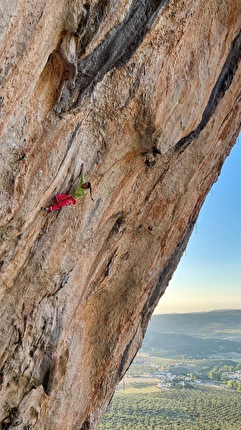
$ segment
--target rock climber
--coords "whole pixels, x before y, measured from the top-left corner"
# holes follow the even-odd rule
[[[84,167],[84,163],[82,163],[81,166],[80,172],[77,180],[72,185],[69,193],[65,194],[59,194],[54,197],[54,201],[55,201],[53,205],[45,208],[43,206],[40,210],[45,211],[51,212],[60,209],[65,206],[74,205],[75,205],[80,198],[84,196],[85,196],[88,191],[89,188],[90,192],[90,196],[92,200],[94,200],[92,197],[92,192],[91,183],[89,182],[85,182],[84,174],[83,171]]]

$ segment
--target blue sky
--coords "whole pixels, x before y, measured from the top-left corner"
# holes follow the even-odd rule
[[[164,295],[160,301],[154,313],[190,312],[205,311],[217,309],[241,309],[241,133],[237,142],[223,166],[218,181],[214,184],[205,201],[201,210],[195,227],[186,250],[172,279]]]

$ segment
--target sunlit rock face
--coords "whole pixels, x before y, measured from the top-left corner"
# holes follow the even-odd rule
[[[166,288],[184,250],[207,192],[218,177],[222,165],[236,139],[240,125],[240,76],[241,28],[240,1],[190,0],[185,1],[121,0],[24,1],[11,0],[2,3],[1,12],[1,172],[1,397],[0,421],[2,429],[76,430],[96,429],[100,418],[112,396],[117,382],[121,379],[141,344],[151,313]],[[48,214],[39,208],[49,205],[55,193],[67,191],[80,168],[82,159],[85,163],[86,178],[92,182],[94,203],[87,194],[77,205]]]

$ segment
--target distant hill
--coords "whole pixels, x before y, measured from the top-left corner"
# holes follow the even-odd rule
[[[237,354],[241,357],[241,310],[224,310],[217,311],[182,314],[175,314],[153,315],[148,327],[142,346],[142,350],[151,352],[155,351],[155,354],[163,357],[186,356],[190,356],[198,358],[205,358],[214,355],[223,355],[232,353]]]
[[[163,357],[188,356],[199,358],[205,358],[216,355],[223,356],[226,354],[232,353],[239,354],[241,359],[241,343],[239,342],[212,338],[208,339],[186,335],[181,335],[170,333],[158,333],[148,330],[145,337],[142,347],[142,351],[151,352],[156,351],[158,356],[159,355]]]
[[[148,331],[159,333],[168,333],[181,334],[201,337],[204,338],[216,338],[237,341],[241,341],[241,310],[219,310],[215,311],[203,312],[196,313],[174,314],[153,315],[148,327]]]

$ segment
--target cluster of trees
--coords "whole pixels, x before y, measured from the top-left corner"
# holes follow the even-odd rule
[[[229,378],[231,377],[226,373],[232,373],[236,371],[241,369],[241,364],[238,364],[236,367],[232,366],[224,366],[220,368],[216,367],[213,367],[208,373],[208,378],[212,380],[225,382],[229,388],[239,391],[241,391],[241,381],[237,380],[233,380]]]
[[[133,363],[128,370],[126,374],[126,375],[131,377],[136,376],[141,376],[141,375],[149,373],[154,370],[151,366],[147,364],[148,365],[142,364],[137,364]]]
[[[99,430],[161,430],[241,430],[241,415],[240,410],[241,394],[233,391],[199,387],[191,390],[187,389],[183,390],[174,389],[140,394],[116,393],[110,406],[99,427]]]
[[[228,380],[227,382],[227,386],[230,388],[238,391],[241,392],[241,381]]]

